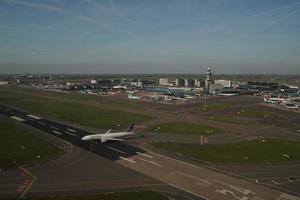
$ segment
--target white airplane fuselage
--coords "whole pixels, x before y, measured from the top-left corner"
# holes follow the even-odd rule
[[[82,139],[84,141],[101,140],[102,143],[107,141],[110,140],[116,140],[120,141],[124,140],[119,138],[121,137],[124,137],[130,135],[134,134],[132,133],[134,132],[118,132],[116,133],[99,134],[97,134],[84,136]]]
[[[100,140],[101,142],[102,143],[110,140],[115,141],[122,141],[124,140],[120,138],[123,137],[134,134],[133,130],[134,126],[134,124],[131,124],[129,128],[125,131],[121,132],[110,133],[111,129],[109,130],[105,133],[101,134],[97,134],[87,135],[81,138],[81,140],[86,141]]]
[[[131,95],[130,93],[128,96],[129,99],[136,100],[140,100],[140,97]]]

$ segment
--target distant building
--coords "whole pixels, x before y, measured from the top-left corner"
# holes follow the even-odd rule
[[[106,79],[102,79],[104,80],[98,80],[97,83],[97,87],[100,88],[112,88],[113,84],[112,80]]]
[[[175,86],[180,87],[186,86],[185,85],[185,79],[179,78],[175,80]]]
[[[97,80],[93,79],[89,82],[92,84],[96,84],[97,82]]]
[[[274,90],[278,88],[279,88],[279,83],[271,82],[267,82],[253,81],[249,81],[251,82],[247,82],[247,84],[243,86],[246,87],[249,89],[253,89],[261,91],[269,91]]]
[[[169,79],[167,78],[160,78],[159,81],[159,85],[164,86],[168,86],[169,84]]]
[[[212,83],[214,84],[210,84],[209,91],[209,92],[213,94],[217,94],[219,92],[224,89],[224,86],[222,84],[218,84]]]
[[[133,82],[129,82],[130,85],[133,86],[141,88],[143,87],[143,83],[140,81],[137,81]]]
[[[195,87],[195,81],[192,79],[188,79],[188,87]]]
[[[188,79],[184,79],[184,86],[186,87],[190,86],[189,85]]]
[[[223,85],[223,87],[232,87],[232,81],[230,80],[215,80],[214,83],[217,84]]]

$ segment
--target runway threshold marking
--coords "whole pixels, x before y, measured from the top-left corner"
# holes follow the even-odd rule
[[[285,193],[281,193],[281,195],[277,198],[275,199],[278,200],[300,200],[300,198],[295,196],[290,195]]]
[[[57,131],[51,131],[54,133],[61,135],[63,133],[61,133]]]
[[[120,153],[125,154],[126,154],[126,153],[118,149],[116,149],[111,147],[107,147],[107,148]]]
[[[74,134],[67,131],[64,133],[66,133],[73,136],[78,136]]]
[[[23,122],[25,121],[25,119],[15,116],[13,116],[9,117],[18,121]]]
[[[33,115],[30,114],[26,116],[28,116],[28,117],[39,120],[43,118]]]
[[[175,185],[171,183],[166,183],[169,184],[171,186],[184,191],[198,197],[206,200],[210,200],[209,199],[194,193],[195,192],[192,192],[188,190],[181,187]]]
[[[121,156],[118,157],[121,159],[132,163],[137,163],[135,161]]]
[[[67,129],[67,130],[73,132],[77,132],[75,130],[68,128]]]
[[[139,152],[137,152],[137,154],[148,158],[154,158],[150,155]]]
[[[143,161],[157,166],[161,167],[163,166],[153,161],[151,161],[141,158],[136,158]]]

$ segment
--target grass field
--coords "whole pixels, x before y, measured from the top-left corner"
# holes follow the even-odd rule
[[[274,139],[266,139],[264,140],[257,140],[237,143],[229,144],[212,144],[204,145],[201,149],[200,145],[185,144],[175,143],[152,143],[155,147],[159,148],[190,158],[203,161],[207,161],[213,163],[271,163],[291,161],[300,161],[300,142],[294,141]]]
[[[221,129],[220,129],[203,125],[190,123],[178,122],[171,122],[169,123],[159,124],[154,127],[151,129],[154,133],[155,132],[161,133],[160,132],[165,133],[184,134],[203,135],[208,135],[220,133],[225,132]]]
[[[220,110],[226,108],[231,105],[231,104],[227,102],[222,102],[224,103],[207,103],[203,105],[201,105],[200,109],[204,111],[211,111]]]
[[[22,129],[17,128],[13,125],[6,122],[0,121],[0,169],[7,168],[14,168],[22,165],[31,164],[44,161],[55,157],[62,151],[52,144],[44,140],[29,133],[29,131],[25,131]]]
[[[168,200],[168,197],[159,193],[151,191],[140,191],[136,192],[123,192],[104,194],[92,196],[76,196],[58,197],[36,198],[30,198],[33,200]]]
[[[150,119],[150,117],[145,115],[119,111],[102,109],[95,107],[80,104],[76,103],[62,102],[27,102],[23,101],[18,103],[18,106],[24,109],[34,112],[43,114],[48,115],[54,118],[78,124],[89,127],[98,128],[123,128],[127,127],[131,123],[137,123],[146,120]]]
[[[210,120],[219,121],[227,123],[237,124],[241,125],[245,125],[249,124],[249,121],[248,120],[240,119],[235,118],[226,116],[210,116],[209,118]]]
[[[272,118],[273,116],[274,115],[270,112],[267,112],[263,110],[259,110],[256,108],[244,108],[237,112],[237,115],[245,117],[262,118]]]
[[[136,123],[150,119],[152,118],[146,115],[120,111],[116,109],[110,109],[111,105],[100,104],[91,106],[87,105],[84,101],[70,101],[70,99],[62,100],[53,99],[44,97],[36,96],[30,94],[25,94],[18,88],[16,93],[16,91],[10,91],[6,89],[0,88],[0,100],[8,104],[16,106],[28,111],[42,114],[50,116],[57,119],[67,121],[73,123],[79,124],[84,126],[96,128],[123,128],[127,127],[131,123]]]
[[[128,101],[115,98],[111,98],[100,96],[92,96],[87,94],[65,93],[46,92],[44,91],[25,88],[7,87],[0,87],[0,101],[18,101],[34,99],[37,100],[47,100],[47,101],[60,99],[63,101],[69,101],[81,103],[85,103],[88,102],[98,106],[99,107],[104,107],[109,108],[109,107],[129,109],[143,110],[145,106],[138,102]]]

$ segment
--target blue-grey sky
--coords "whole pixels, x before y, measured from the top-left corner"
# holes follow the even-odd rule
[[[0,73],[22,73],[26,72],[47,73],[202,73],[205,67],[212,65],[214,73],[300,73],[300,0],[34,0],[0,0]]]

